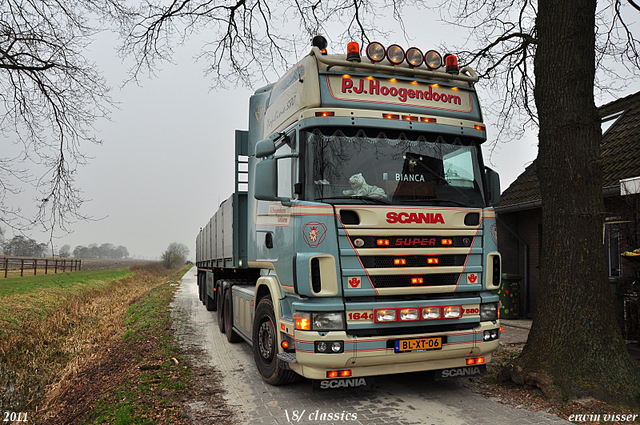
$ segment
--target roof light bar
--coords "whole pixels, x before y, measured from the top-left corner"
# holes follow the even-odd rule
[[[395,65],[401,64],[405,59],[405,53],[403,48],[397,44],[393,44],[387,48],[386,55],[388,61]]]
[[[385,50],[384,46],[380,43],[376,42],[371,42],[367,47],[366,52],[367,56],[373,63],[380,62],[385,58]]]
[[[437,69],[441,67],[443,62],[442,60],[442,56],[437,51],[433,50],[430,50],[425,53],[424,60],[426,64],[426,65],[429,69],[433,70]]]
[[[460,72],[456,55],[447,54],[443,57],[440,53],[434,50],[430,50],[423,54],[419,48],[415,47],[411,47],[406,52],[399,44],[393,44],[387,47],[378,42],[372,42],[367,45],[366,52],[367,56],[372,63],[382,62],[385,58],[393,65],[399,65],[406,61],[411,68],[418,68],[424,63],[429,70],[436,70],[444,66],[447,73],[452,74],[459,74]],[[353,48],[348,47],[348,53],[347,60],[354,61],[359,61],[359,48],[358,53],[352,52]],[[359,47],[356,42],[350,42],[349,46],[354,44]]]
[[[407,50],[406,55],[406,59],[409,64],[413,67],[419,67],[424,61],[424,59],[423,54],[421,50],[415,47],[412,47]]]

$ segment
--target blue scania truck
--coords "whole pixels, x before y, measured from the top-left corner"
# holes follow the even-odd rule
[[[499,298],[492,292],[500,287],[501,265],[493,206],[499,201],[500,187],[498,175],[484,165],[480,147],[486,140],[486,129],[475,88],[477,74],[468,67],[459,69],[456,56],[373,42],[361,53],[358,43],[348,43],[346,54],[327,54],[325,39],[316,36],[311,52],[275,83],[259,89],[250,98],[249,131],[236,131],[236,188],[196,237],[199,297],[208,310],[217,312],[218,325],[230,343],[244,340],[252,346],[257,369],[265,381],[274,385],[289,383],[302,375],[324,388],[364,385],[369,377],[432,370],[436,379],[483,374],[500,339]]]

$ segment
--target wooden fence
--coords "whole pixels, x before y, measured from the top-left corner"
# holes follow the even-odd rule
[[[4,278],[19,276],[24,276],[25,270],[29,275],[33,269],[33,275],[37,275],[38,271],[45,274],[62,272],[76,271],[81,269],[81,260],[62,259],[32,258],[27,259],[19,258],[0,258],[0,273],[4,275]]]

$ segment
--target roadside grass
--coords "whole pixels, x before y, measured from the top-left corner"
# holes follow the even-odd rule
[[[122,269],[104,270],[98,270],[86,271],[84,270],[54,274],[7,278],[0,278],[0,296],[3,297],[17,294],[21,294],[37,291],[47,288],[52,288],[71,289],[75,287],[82,290],[84,286],[93,283],[114,280],[132,273],[129,269],[121,268]]]
[[[176,271],[166,271],[159,263],[144,267],[133,267],[129,270],[80,271],[66,274],[33,276],[0,281],[0,294],[2,301],[0,308],[0,411],[28,413],[30,423],[55,423],[46,413],[58,410],[57,397],[62,394],[68,380],[85,366],[105,356],[105,349],[114,341],[122,340],[125,327],[133,325],[136,306],[150,293],[161,294],[163,299],[171,299],[174,289],[168,281],[174,273],[179,279],[186,270]],[[143,328],[148,331],[160,326],[170,329],[166,322],[161,325],[145,318]]]
[[[12,330],[20,329],[23,323],[43,318],[74,297],[82,297],[90,292],[103,290],[133,273],[125,268],[115,270],[81,271],[70,273],[62,273],[54,275],[44,275],[2,279],[0,285],[0,339],[4,339],[6,333]]]
[[[119,379],[115,379],[109,386],[108,394],[98,399],[96,404],[87,412],[82,422],[93,424],[136,424],[179,423],[186,422],[179,401],[190,377],[190,369],[186,366],[177,346],[174,342],[170,316],[168,313],[169,305],[173,298],[174,288],[170,283],[155,288],[131,305],[128,310],[125,322],[125,332],[118,346],[129,360],[128,370]],[[174,277],[177,281],[187,270],[183,270]]]
[[[149,276],[137,272],[132,281],[146,289],[130,300],[119,313],[120,325],[117,334],[89,356],[83,356],[77,364],[68,368],[61,378],[47,393],[40,412],[35,416],[35,423],[40,424],[170,424],[185,424],[189,422],[183,412],[183,400],[191,390],[187,388],[191,372],[174,340],[169,307],[180,279],[190,269],[186,267],[168,274],[156,271]]]

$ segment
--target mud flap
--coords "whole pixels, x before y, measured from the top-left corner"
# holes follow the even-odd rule
[[[370,389],[373,385],[373,377],[361,377],[357,378],[336,379],[316,380],[312,380],[312,391],[333,389],[356,388],[366,388]]]
[[[485,363],[481,365],[476,365],[463,367],[453,368],[444,369],[435,371],[434,380],[438,381],[453,378],[475,376],[483,375],[487,374],[487,368]]]

